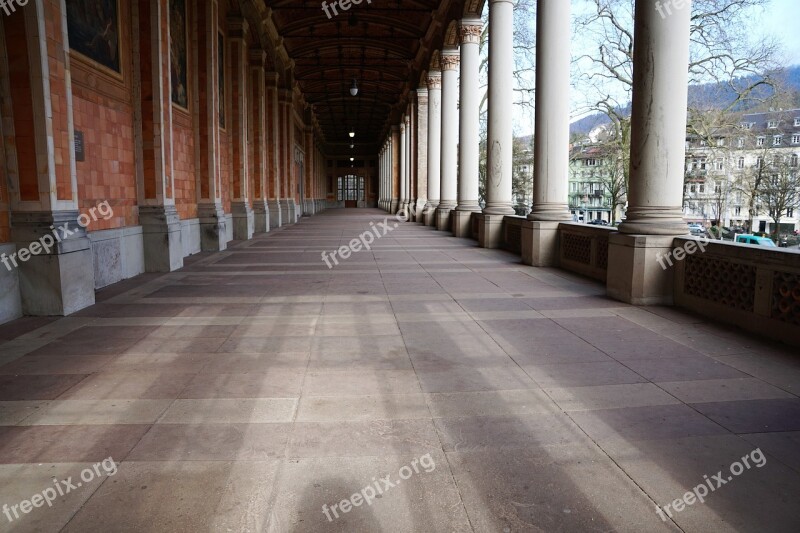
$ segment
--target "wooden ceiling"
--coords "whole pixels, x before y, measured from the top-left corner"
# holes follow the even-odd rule
[[[320,0],[279,0],[266,2],[272,24],[292,65],[291,74],[312,111],[324,139],[325,148],[329,156],[344,155],[375,156],[391,124],[399,122],[409,98],[409,92],[415,90],[426,72],[434,53],[445,43],[455,42],[455,21],[467,14],[481,11],[485,0],[373,0],[351,5],[347,11],[342,11],[337,1],[337,16],[329,6],[330,19],[322,8]],[[355,150],[349,150],[350,139],[347,132],[355,130]],[[350,91],[354,78],[359,88],[358,96],[351,96]]]

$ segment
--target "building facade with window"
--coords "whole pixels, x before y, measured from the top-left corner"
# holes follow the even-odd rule
[[[782,206],[781,233],[791,232],[799,227],[798,206],[800,195],[797,191],[800,153],[800,108],[748,114],[743,114],[738,124],[720,128],[706,135],[687,135],[684,193],[684,212],[686,220],[709,225],[715,220],[725,227],[740,226],[759,233],[771,233],[775,230],[771,212]],[[796,192],[792,195],[788,190],[793,184]]]
[[[569,163],[569,208],[574,221],[587,223],[591,221],[600,220],[611,223],[612,203],[611,191],[615,177],[613,165],[613,161],[601,145],[580,143],[572,146]],[[615,216],[616,221],[621,217]]]

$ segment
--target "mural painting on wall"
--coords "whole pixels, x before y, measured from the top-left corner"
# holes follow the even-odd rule
[[[218,71],[219,111],[219,124],[221,128],[225,128],[225,79],[224,75],[225,69],[225,61],[224,36],[220,33],[218,36]]]
[[[187,88],[188,84],[187,67],[187,27],[186,4],[185,0],[169,0],[170,29],[171,77],[171,88],[172,102],[188,110],[188,101]]]
[[[66,3],[67,11],[67,25],[70,48],[85,56],[95,62],[121,75],[121,67],[119,45],[119,17],[118,0],[71,0]]]

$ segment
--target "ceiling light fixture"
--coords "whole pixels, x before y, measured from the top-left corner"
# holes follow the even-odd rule
[[[354,157],[350,157],[350,161],[353,162],[354,161]]]
[[[355,131],[353,130],[352,129],[349,133],[349,137],[352,138],[354,138],[355,134]]]
[[[354,78],[353,77],[352,84],[352,85],[350,89],[350,93],[352,96],[356,96],[358,94],[359,90],[356,79]]]

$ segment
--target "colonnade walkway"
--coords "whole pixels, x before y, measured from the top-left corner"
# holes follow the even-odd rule
[[[196,256],[180,272],[144,275],[99,292],[97,305],[64,319],[23,319],[0,328],[0,505],[0,531],[394,531],[797,531],[800,527],[800,360],[790,351],[670,308],[637,308],[605,298],[603,286],[559,270],[523,266],[516,255],[484,248],[414,223],[392,225],[370,246],[329,269],[320,257],[370,230],[387,215],[379,210],[334,210],[231,247],[225,252]],[[65,492],[49,504],[31,497],[57,485]]]

